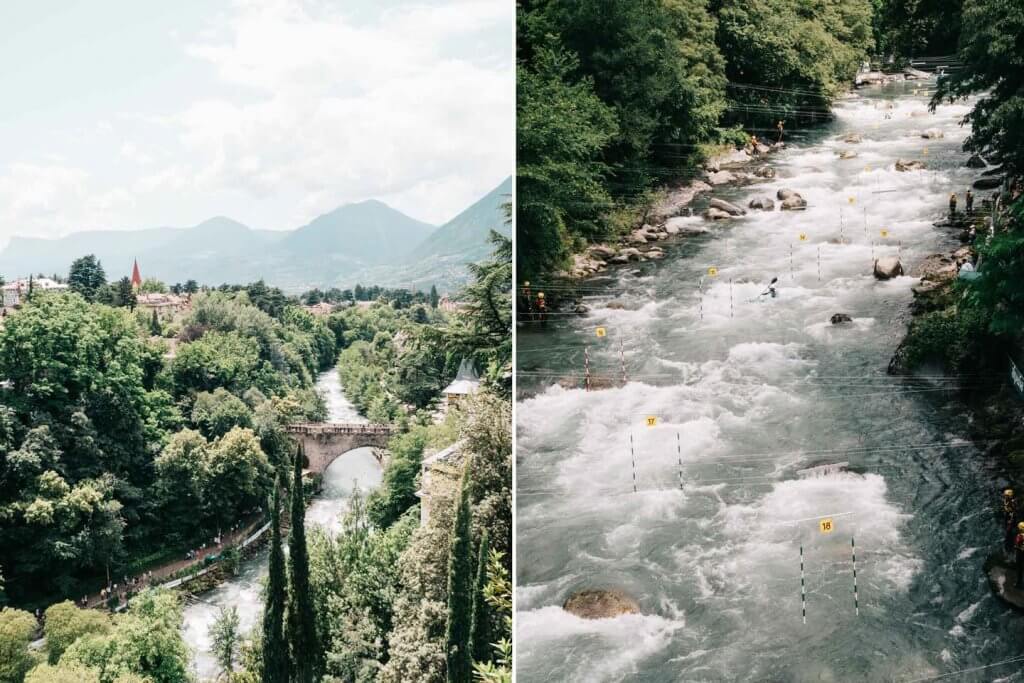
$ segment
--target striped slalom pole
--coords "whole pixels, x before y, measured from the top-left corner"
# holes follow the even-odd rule
[[[805,582],[804,563],[803,548],[801,544],[800,549],[800,574],[802,617],[803,624],[806,624],[806,597]]]
[[[818,280],[820,283],[821,279],[821,249],[820,244],[817,248],[817,260]]]
[[[795,276],[793,260],[793,245],[791,242],[790,247],[790,251],[789,258],[791,274],[791,280],[795,280]]]
[[[730,287],[730,318],[734,317],[733,289],[733,281],[730,277],[730,283],[729,281]]]
[[[634,492],[637,492],[636,470],[635,461],[635,453],[633,437],[632,431],[630,434],[630,441],[631,459],[632,465],[633,487]]]
[[[866,207],[865,207],[863,212],[864,218],[864,230],[865,236],[867,239],[868,235],[868,222],[866,212]]]
[[[624,357],[624,352],[623,341],[621,336],[619,336],[619,343],[620,359],[622,379],[623,385],[624,385],[628,382]]]
[[[679,432],[677,430],[677,450],[678,462],[679,486],[681,491],[683,488],[683,471],[681,453],[681,437]]]
[[[853,593],[856,616],[859,616],[859,602],[857,582],[856,557],[855,546],[855,541],[854,537],[851,537],[851,551],[853,574]]]
[[[591,388],[590,363],[589,352],[589,347],[585,345],[584,351],[585,373],[585,390],[590,392]]]

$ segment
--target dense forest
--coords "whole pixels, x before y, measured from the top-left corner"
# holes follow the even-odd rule
[[[365,287],[379,296],[370,306],[343,306],[326,315],[311,315],[300,304],[325,298],[321,292],[294,299],[263,283],[191,292],[188,308],[168,318],[151,315],[135,304],[139,293],[173,289],[155,281],[136,288],[107,283],[98,260],[87,257],[76,261],[67,279],[71,290],[33,292],[0,328],[0,585],[0,674],[2,683],[74,681],[167,683],[189,680],[189,653],[181,637],[182,606],[179,594],[159,589],[142,590],[120,615],[78,608],[75,602],[110,579],[168,561],[244,519],[270,517],[274,532],[263,626],[246,638],[239,633],[237,614],[225,610],[210,633],[227,680],[297,681],[442,680],[455,668],[484,680],[509,680],[511,649],[511,241],[494,233],[494,257],[475,265],[456,312],[442,313],[434,297]],[[380,488],[354,502],[337,537],[304,526],[303,457],[285,431],[289,422],[325,419],[325,407],[314,387],[316,375],[336,364],[351,401],[371,419],[397,426]],[[452,486],[438,493],[429,524],[421,526],[417,488],[424,455],[458,442]],[[437,410],[440,393],[465,357],[481,368],[481,392],[441,418]],[[29,649],[39,624],[28,610],[45,609],[43,650]]]
[[[779,121],[790,132],[827,119],[830,103],[848,87],[859,66],[867,59],[899,65],[911,56],[954,53],[960,33],[960,1],[950,0],[520,0],[518,13],[517,106],[517,260],[520,279],[538,279],[564,267],[572,252],[636,227],[659,188],[696,177],[702,160],[723,146],[747,143],[750,135],[776,141]],[[1013,3],[989,2],[992,8]]]

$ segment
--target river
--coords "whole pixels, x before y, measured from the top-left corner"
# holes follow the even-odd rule
[[[911,268],[927,255],[952,249],[952,234],[931,224],[945,214],[950,191],[962,194],[979,172],[964,167],[962,118],[970,103],[941,106],[934,115],[923,114],[935,82],[889,84],[836,103],[834,122],[808,132],[766,161],[777,169],[777,178],[715,194],[739,203],[789,186],[810,202],[806,212],[759,212],[712,226],[709,235],[666,244],[666,259],[616,271],[586,284],[591,315],[519,331],[517,353],[523,399],[517,407],[517,678],[521,681],[904,681],[993,664],[1020,653],[1020,618],[993,597],[981,571],[985,557],[1001,543],[995,513],[1004,473],[967,442],[966,419],[949,390],[950,378],[899,379],[885,376],[886,365],[905,331],[914,277],[877,281],[871,275],[872,256],[898,253]],[[619,587],[637,599],[642,614],[583,621],[560,608],[577,589]],[[590,392],[564,388],[534,373],[552,371],[555,377],[583,373],[583,346],[589,346],[592,373],[618,375],[620,338],[630,382],[622,387]],[[1021,680],[1016,664],[963,674],[957,680]],[[846,460],[851,471],[814,478],[799,477],[799,468]],[[926,161],[925,171],[895,172],[899,157]],[[777,299],[757,297],[774,275],[781,280]],[[856,546],[859,616],[854,608],[852,540]],[[806,625],[801,618],[801,547],[806,579]],[[828,318],[837,311],[851,314],[854,323],[832,327]],[[943,139],[922,140],[919,130],[941,129]],[[860,145],[840,141],[849,132],[864,136]],[[859,158],[839,161],[841,149],[854,149]],[[823,518],[833,520],[830,534],[819,530]]]
[[[185,608],[183,632],[185,640],[193,652],[193,670],[199,680],[213,680],[220,669],[211,653],[211,642],[208,631],[223,606],[235,606],[238,611],[241,631],[246,635],[262,617],[262,588],[267,572],[268,551],[264,548],[257,555],[242,563],[238,576],[203,594]],[[381,484],[382,470],[371,448],[360,448],[347,453],[329,466],[325,472],[322,490],[308,506],[306,516],[307,526],[320,526],[334,534],[341,530],[341,518],[357,484],[363,494]],[[317,388],[326,399],[328,410],[328,420],[334,422],[366,422],[344,395],[337,371],[333,369],[321,373],[317,382]]]

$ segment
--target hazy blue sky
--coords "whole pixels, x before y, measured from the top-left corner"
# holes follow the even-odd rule
[[[258,229],[294,228],[343,203],[377,197],[417,219],[442,223],[512,173],[514,161],[514,3],[509,0],[424,0],[420,2],[361,0],[177,0],[168,3],[127,0],[0,2],[0,244],[12,235],[57,236],[84,229],[189,226],[215,215],[227,215]]]

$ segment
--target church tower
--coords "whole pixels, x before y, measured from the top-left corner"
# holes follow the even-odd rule
[[[137,290],[142,284],[142,280],[139,269],[138,264],[136,259],[133,264],[133,268],[132,272],[131,281],[132,287]]]

